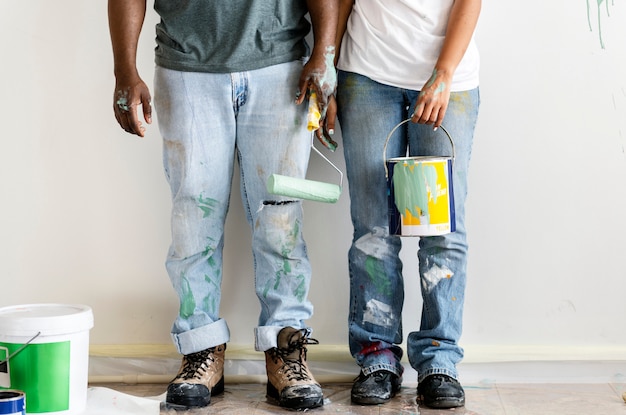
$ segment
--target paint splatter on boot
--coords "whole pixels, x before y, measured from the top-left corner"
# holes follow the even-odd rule
[[[298,410],[318,407],[323,405],[323,392],[321,387],[315,380],[308,367],[306,360],[306,344],[318,344],[317,340],[308,337],[310,331],[306,329],[297,329],[285,326],[278,334],[278,347],[266,351],[266,367],[268,379],[267,388],[267,396],[277,401],[281,407]]]
[[[224,391],[224,360],[226,344],[183,356],[181,367],[174,380],[171,381],[167,388],[166,403],[167,406],[175,409],[184,409],[196,407],[203,407],[209,405],[212,396],[218,395]]]

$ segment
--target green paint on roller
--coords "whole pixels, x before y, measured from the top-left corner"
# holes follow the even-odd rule
[[[283,196],[329,203],[335,203],[339,199],[341,192],[341,187],[337,185],[328,183],[296,178],[276,174],[272,174],[268,179],[267,184],[267,189],[270,193]]]

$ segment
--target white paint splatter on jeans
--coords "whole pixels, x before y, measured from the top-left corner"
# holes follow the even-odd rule
[[[363,322],[368,322],[376,325],[388,327],[393,324],[394,318],[392,310],[390,306],[375,299],[372,299],[367,302],[365,311],[363,315]]]
[[[445,266],[441,267],[435,265],[428,270],[428,271],[424,273],[422,283],[426,291],[429,292],[438,285],[441,280],[451,278],[454,274],[449,268]]]

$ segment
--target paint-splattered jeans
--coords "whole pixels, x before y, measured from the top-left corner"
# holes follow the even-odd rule
[[[172,239],[166,262],[167,271],[180,300],[180,312],[173,325],[172,336],[179,353],[187,354],[229,342],[229,328],[219,314],[221,291],[222,269],[225,221],[229,206],[235,154],[239,162],[241,195],[247,220],[252,229],[252,246],[255,274],[248,279],[253,282],[260,302],[259,326],[255,328],[255,346],[260,352],[276,346],[277,334],[283,327],[305,328],[304,321],[311,317],[313,308],[307,298],[311,274],[305,243],[302,236],[302,202],[267,193],[266,180],[273,173],[304,178],[310,150],[311,136],[306,127],[306,104],[298,106],[294,103],[302,62],[298,61],[247,72],[221,74],[182,72],[157,67],[155,75],[155,101],[160,131],[164,141],[164,166],[172,197],[171,231]]]
[[[349,252],[350,292],[349,327],[349,343],[352,354],[365,374],[383,369],[402,374],[402,312],[405,293],[400,257],[401,237],[389,235],[387,188],[385,175],[383,149],[386,137],[395,125],[408,118],[413,110],[419,92],[383,85],[360,75],[339,71],[337,97],[351,203],[351,214],[354,230],[352,245]],[[418,373],[418,381],[430,374],[441,373],[457,378],[456,364],[463,358],[463,351],[458,343],[462,329],[462,317],[466,276],[467,245],[465,223],[465,202],[467,191],[467,173],[479,103],[479,90],[452,93],[443,125],[453,138],[456,148],[456,158],[454,162],[453,186],[456,211],[456,232],[443,236],[420,237],[418,255],[423,303],[420,330],[408,334],[406,350],[410,364]],[[407,147],[410,156],[427,155],[451,156],[450,142],[442,130],[433,132],[431,126],[406,123],[390,137],[386,158],[406,156]],[[406,293],[413,302],[417,293]]]

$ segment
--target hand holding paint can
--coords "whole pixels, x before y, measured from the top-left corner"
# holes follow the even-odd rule
[[[435,236],[447,234],[456,231],[455,210],[453,194],[453,163],[455,154],[454,142],[445,128],[441,126],[450,141],[452,150],[452,156],[428,156],[387,158],[387,146],[392,135],[400,126],[411,119],[407,119],[396,125],[388,135],[384,146],[383,155],[387,184],[389,216],[389,234],[400,236]]]

